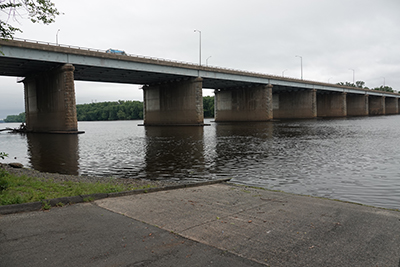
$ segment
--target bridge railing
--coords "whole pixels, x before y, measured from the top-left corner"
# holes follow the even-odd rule
[[[60,47],[76,49],[86,51],[99,52],[106,53],[106,50],[100,49],[90,48],[71,45],[59,44],[48,42],[33,40],[18,38],[14,38],[13,40],[32,43],[40,44],[44,45]],[[200,64],[188,62],[173,60],[162,58],[153,57],[134,54],[127,54],[127,56],[138,58],[153,60],[164,62],[168,62],[187,65],[198,67]],[[230,71],[250,74],[261,75],[265,76],[266,75],[271,77],[282,78],[282,76],[267,74],[259,72],[249,71],[223,67],[215,66],[208,66],[201,65],[201,67]],[[299,80],[295,78],[285,77],[284,78],[297,80]]]
[[[379,92],[392,94],[396,94],[398,93],[393,93],[369,89],[345,86],[327,82],[323,82],[311,80],[306,80],[290,77],[283,77],[278,75],[268,74],[258,72],[229,68],[214,66],[206,66],[188,62],[173,60],[140,55],[134,54],[127,54],[127,56],[134,58],[151,60],[161,62],[177,64],[199,68],[198,67],[204,68],[204,70],[208,69],[212,71],[230,72],[234,72],[236,74],[245,74],[253,76],[257,76],[270,79],[275,79],[291,81],[309,84],[313,84],[317,85],[333,87],[345,89],[356,89],[362,91],[372,91],[376,93]],[[71,45],[59,44],[48,42],[17,38],[14,38],[14,40],[45,45],[59,47],[69,48],[87,51],[106,53],[106,50],[75,46]]]

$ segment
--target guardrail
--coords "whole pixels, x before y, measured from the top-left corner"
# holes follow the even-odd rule
[[[68,48],[76,49],[80,50],[96,52],[101,52],[106,53],[106,50],[83,47],[76,46],[72,45],[59,44],[48,42],[32,40],[19,38],[12,39],[19,41],[39,44],[53,46]],[[217,69],[251,74],[256,75],[260,75],[278,78],[281,79],[290,79],[302,81],[317,82],[310,80],[300,80],[295,78],[278,76],[279,75],[267,74],[258,72],[242,70],[230,68],[215,66],[208,66],[201,65],[201,67]],[[181,64],[198,67],[199,64],[182,61],[173,60],[161,58],[146,56],[134,54],[128,54],[127,52],[127,56],[132,57],[146,59],[154,60],[164,62],[176,63]]]
[[[207,68],[211,70],[225,71],[238,73],[251,75],[256,76],[261,76],[268,79],[276,79],[296,82],[310,84],[334,87],[338,88],[347,89],[354,89],[362,91],[387,94],[394,94],[399,95],[395,90],[395,93],[362,88],[347,86],[340,85],[332,83],[321,82],[312,80],[306,80],[290,77],[284,77],[276,75],[268,74],[257,72],[236,69],[228,68],[213,66],[207,66],[181,61],[145,56],[133,54],[128,54],[126,56],[133,57],[131,58],[146,59],[161,62],[179,64],[186,65],[192,67],[196,67]],[[106,50],[82,47],[70,45],[61,44],[57,44],[49,42],[38,41],[18,38],[14,38],[14,40],[45,45],[52,46],[68,48],[76,49],[80,50],[96,52],[106,53]]]

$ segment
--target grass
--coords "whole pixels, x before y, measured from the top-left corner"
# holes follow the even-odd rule
[[[43,200],[64,197],[75,196],[99,193],[108,193],[150,188],[153,186],[149,185],[139,187],[135,187],[132,185],[121,185],[110,182],[94,182],[96,183],[64,181],[65,182],[50,180],[45,180],[33,177],[13,175],[2,169],[0,169],[0,205],[5,205],[26,203],[39,201],[46,202]],[[86,201],[90,201],[89,197]]]

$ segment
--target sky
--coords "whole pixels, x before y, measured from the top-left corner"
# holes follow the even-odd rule
[[[378,87],[384,84],[400,91],[400,0],[248,0],[244,1],[220,0],[122,0],[114,2],[101,0],[53,0],[62,15],[58,16],[55,23],[49,25],[32,24],[22,11],[16,20],[10,19],[9,23],[22,29],[23,33],[16,33],[16,38],[56,43],[56,39],[61,44],[106,50],[110,48],[122,50],[129,54],[147,56],[193,63],[199,63],[200,33],[193,30],[201,30],[201,47],[202,63],[211,66],[222,67],[296,78],[301,78],[301,60],[304,79],[323,82],[353,82],[353,73],[356,81],[364,81],[369,88]],[[140,85],[83,82],[75,81],[76,104],[96,102],[124,100],[143,100],[143,92],[139,89]],[[24,113],[24,102],[23,85],[16,83],[16,77],[0,77],[0,120],[8,115]],[[213,90],[204,90],[203,95],[213,95]],[[0,19],[5,20],[7,15],[0,13]]]

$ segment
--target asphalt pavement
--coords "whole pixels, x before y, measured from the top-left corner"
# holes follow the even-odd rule
[[[27,212],[0,216],[0,266],[364,266],[400,266],[400,212],[324,199],[290,194],[227,184],[215,184],[204,186],[109,198],[42,211]]]

